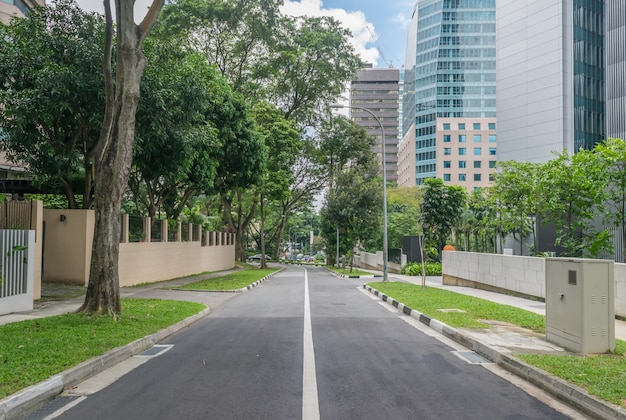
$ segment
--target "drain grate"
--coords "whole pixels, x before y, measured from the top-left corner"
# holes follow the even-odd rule
[[[55,398],[39,408],[22,419],[27,420],[38,420],[43,419],[61,409],[72,402],[81,397],[78,396],[68,396],[60,395]]]
[[[452,353],[456,354],[459,357],[471,364],[484,364],[493,363],[476,353],[472,351],[453,351]]]
[[[172,345],[155,345],[145,350],[141,353],[138,354],[134,357],[155,357],[159,355],[164,353],[169,350],[174,346]]]

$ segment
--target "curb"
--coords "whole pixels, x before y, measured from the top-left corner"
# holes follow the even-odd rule
[[[209,307],[202,311],[160,331],[134,341],[126,345],[115,348],[103,354],[64,371],[40,383],[33,385],[7,397],[0,401],[0,420],[9,420],[18,419],[48,400],[52,399],[63,391],[108,368],[139,353],[149,347],[206,316],[211,312]]]
[[[364,275],[359,276],[357,275],[346,275],[338,273],[325,267],[324,268],[325,270],[330,273],[337,277],[342,278],[350,278],[354,279],[365,278],[381,278],[384,276],[378,274]]]
[[[594,418],[604,420],[626,420],[626,410],[588,394],[585,390],[526,363],[510,355],[501,353],[493,348],[458,330],[417,311],[395,300],[373,288],[364,284],[363,289],[378,297],[383,301],[400,310],[405,314],[423,323],[441,334],[470,349],[499,366],[546,391],[558,399]]]
[[[175,291],[201,292],[220,293],[243,293],[248,291],[257,286],[269,278],[285,269],[284,266],[278,270],[269,274],[257,281],[243,288],[231,290],[218,290],[196,289],[175,289],[171,288],[166,290]]]

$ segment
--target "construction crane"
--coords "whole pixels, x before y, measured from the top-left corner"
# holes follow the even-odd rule
[[[371,30],[370,25],[366,25],[367,30],[370,34],[371,40],[373,43],[384,63],[388,65],[389,68],[393,68],[393,62],[387,60],[383,51],[378,42],[377,38],[374,33],[372,29]]]

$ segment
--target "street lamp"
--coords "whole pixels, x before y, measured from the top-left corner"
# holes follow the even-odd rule
[[[292,245],[291,238],[292,240],[291,231],[293,229],[298,229],[298,226],[293,226],[289,228],[288,233],[288,237],[289,247],[290,253],[292,250]]]
[[[381,146],[382,144],[382,162],[383,184],[383,281],[388,282],[388,252],[387,248],[388,246],[387,223],[387,190],[386,192],[387,185],[386,162],[385,137],[384,128],[378,116],[368,109],[363,107],[347,105],[337,103],[329,105],[332,108],[339,109],[343,108],[356,109],[364,111],[371,115],[376,120],[380,127],[382,136]]]

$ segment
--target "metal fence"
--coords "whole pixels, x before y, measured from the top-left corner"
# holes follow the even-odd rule
[[[14,200],[10,201],[5,201],[0,204],[0,229],[17,229],[30,230],[35,228],[32,225],[33,201],[29,200],[25,201],[19,201]]]

